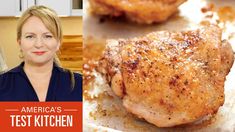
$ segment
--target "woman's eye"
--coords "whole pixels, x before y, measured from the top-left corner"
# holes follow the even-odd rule
[[[30,39],[34,37],[31,35],[26,36],[27,39]]]
[[[50,35],[46,35],[45,37],[48,38],[52,38],[54,36]]]

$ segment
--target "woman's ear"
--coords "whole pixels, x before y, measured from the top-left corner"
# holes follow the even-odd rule
[[[21,40],[19,39],[18,38],[17,42],[20,46],[21,44]]]
[[[57,52],[59,50],[61,45],[61,41],[58,41],[58,44],[56,50]]]

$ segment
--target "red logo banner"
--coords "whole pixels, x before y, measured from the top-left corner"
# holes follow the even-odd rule
[[[44,132],[48,131],[63,132],[67,131],[68,132],[82,132],[82,103],[80,102],[1,102],[0,105],[0,130],[23,132],[33,132],[37,131]]]

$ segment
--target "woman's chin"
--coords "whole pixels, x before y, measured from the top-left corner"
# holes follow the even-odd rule
[[[44,65],[49,63],[53,63],[53,60],[34,60],[32,61],[25,61],[25,63],[28,63],[34,65],[38,65],[39,66]]]

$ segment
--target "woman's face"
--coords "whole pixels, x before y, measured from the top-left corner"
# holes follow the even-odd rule
[[[22,27],[22,32],[20,40],[18,40],[18,42],[23,53],[24,57],[24,61],[27,63],[38,64],[42,65],[47,63],[49,62],[53,62],[54,57],[57,50],[58,52],[60,44],[60,43],[46,27],[43,23],[38,17],[32,16],[26,21]]]

